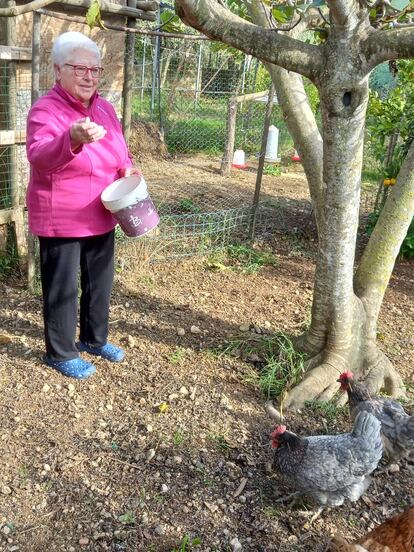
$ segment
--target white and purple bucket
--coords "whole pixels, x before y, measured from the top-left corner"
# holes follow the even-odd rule
[[[129,237],[137,237],[145,235],[152,230],[158,225],[160,218],[148,193],[146,183],[143,177],[138,175],[120,178],[104,189],[101,195],[101,200],[103,204],[112,214],[119,224],[125,234]]]

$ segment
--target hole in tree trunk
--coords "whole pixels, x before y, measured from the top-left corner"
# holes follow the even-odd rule
[[[345,92],[343,96],[343,105],[346,107],[350,106],[351,102],[351,92]]]

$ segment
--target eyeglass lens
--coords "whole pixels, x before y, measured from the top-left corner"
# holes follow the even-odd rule
[[[97,78],[101,76],[103,69],[104,68],[98,67],[89,67],[82,65],[78,65],[66,64],[72,67],[73,67],[75,75],[79,77],[83,77],[86,76],[87,72],[90,71],[91,75],[93,78]]]

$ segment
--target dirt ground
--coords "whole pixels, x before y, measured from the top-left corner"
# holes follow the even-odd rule
[[[402,463],[392,475],[376,475],[363,500],[326,511],[311,526],[304,512],[311,505],[303,503],[291,508],[275,501],[285,490],[269,468],[272,455],[269,438],[273,425],[264,410],[264,398],[254,381],[255,365],[214,351],[222,344],[235,337],[252,335],[239,327],[251,325],[255,332],[284,332],[297,335],[309,317],[316,249],[309,217],[310,207],[303,175],[297,172],[264,178],[264,192],[282,208],[275,212],[275,223],[266,228],[256,246],[273,251],[277,262],[254,274],[228,269],[213,272],[207,258],[139,266],[130,263],[117,274],[111,310],[110,339],[126,348],[126,361],[115,365],[93,357],[98,373],[85,382],[67,379],[43,365],[41,299],[26,292],[24,280],[1,281],[0,406],[0,550],[6,552],[85,551],[166,552],[191,550],[183,547],[185,536],[202,542],[190,549],[208,552],[324,551],[330,535],[339,533],[347,538],[356,538],[414,501],[411,465]],[[379,342],[401,373],[408,388],[407,410],[413,411],[414,261],[399,261],[387,291],[379,323]],[[155,189],[166,189],[171,182],[186,182],[187,190],[205,188],[229,189],[243,199],[251,196],[255,178],[254,171],[236,172],[226,181],[217,174],[218,162],[209,158],[183,158],[142,163],[145,173]],[[287,418],[289,428],[302,434],[348,431],[350,423],[345,409],[336,417],[310,406]],[[118,254],[128,257],[128,244]]]

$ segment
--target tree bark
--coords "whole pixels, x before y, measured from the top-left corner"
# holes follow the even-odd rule
[[[376,323],[385,291],[401,246],[413,217],[414,211],[414,142],[413,142],[402,166],[395,185],[390,192],[361,260],[355,276],[355,290],[363,300],[370,315],[372,322],[369,335],[374,338],[376,334]]]

